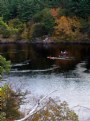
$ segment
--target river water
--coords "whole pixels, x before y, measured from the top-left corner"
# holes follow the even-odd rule
[[[3,44],[1,45],[0,46],[0,54],[4,56],[7,60],[11,60],[12,66],[11,70],[10,75],[4,77],[6,81],[2,82],[5,83],[10,83],[13,88],[18,89],[20,88],[23,92],[27,90],[31,94],[27,96],[28,100],[29,98],[33,101],[35,96],[35,100],[42,96],[46,95],[50,92],[56,90],[58,90],[49,96],[55,98],[57,98],[63,101],[67,101],[70,107],[76,111],[76,112],[79,116],[81,121],[90,121],[90,109],[89,111],[90,105],[90,52],[90,45],[86,45],[60,44],[32,44]],[[48,56],[53,56],[58,57],[60,53],[60,51],[64,51],[65,49],[68,53],[68,56],[73,58],[74,59],[66,60],[59,60],[61,59],[51,60],[46,57]],[[23,106],[24,110],[28,108],[30,106],[26,105],[25,104],[25,108]],[[30,98],[32,98],[31,93],[33,96],[33,100]],[[81,107],[78,106],[83,106]]]

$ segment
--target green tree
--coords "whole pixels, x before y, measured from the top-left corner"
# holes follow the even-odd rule
[[[46,8],[44,9],[40,12],[36,14],[35,15],[33,18],[34,22],[40,22],[44,24],[46,32],[46,34],[51,35],[54,29],[55,23],[55,19],[51,14],[51,12],[49,8]]]
[[[68,8],[72,14],[73,12],[74,14],[75,15],[86,19],[89,15],[90,17],[90,1],[88,0],[73,0],[75,1],[72,0],[71,1],[68,6]]]
[[[35,3],[30,0],[19,0],[18,3],[18,16],[20,20],[24,21],[28,21],[32,20],[33,15],[35,14],[36,8],[34,4]]]
[[[0,55],[0,80],[1,82],[2,75],[5,71],[6,72],[8,73],[10,69],[10,61],[6,61],[6,59]],[[6,121],[6,113],[1,109],[3,109],[3,105],[6,105],[5,100],[3,98],[2,93],[2,91],[4,95],[5,93],[3,91],[2,87],[0,87],[0,121]]]
[[[8,62],[4,57],[3,58],[0,54],[0,74],[2,77],[2,74],[6,72],[7,73],[9,73],[11,65],[9,60]]]
[[[19,29],[18,28],[14,28],[14,26],[10,26],[5,22],[4,22],[2,17],[0,17],[0,34],[1,34],[3,38],[8,38],[13,35],[16,35],[19,31]],[[22,29],[21,27],[20,29]]]
[[[9,85],[5,85],[1,87],[0,88],[0,121],[11,121],[15,119],[20,118],[21,114],[19,110],[19,108],[21,101],[22,97],[21,99],[22,96],[20,92],[16,92],[12,90],[12,89]],[[3,57],[0,55],[0,74],[2,78],[2,74],[6,72],[7,74],[10,70],[10,66],[11,67],[10,61],[8,61]]]

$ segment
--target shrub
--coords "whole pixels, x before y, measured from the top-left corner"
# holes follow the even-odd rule
[[[30,34],[32,38],[39,37],[40,37],[47,34],[47,32],[44,24],[42,23],[36,23],[32,25]]]

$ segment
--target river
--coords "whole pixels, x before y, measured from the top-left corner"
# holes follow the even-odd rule
[[[0,47],[0,54],[4,56],[7,60],[11,60],[12,66],[11,70],[9,75],[4,77],[6,81],[2,82],[5,83],[10,83],[13,88],[17,89],[21,88],[22,91],[26,91],[26,90],[31,93],[27,96],[28,100],[30,98],[36,99],[40,98],[40,97],[45,95],[54,90],[58,90],[51,95],[49,95],[53,98],[57,98],[63,101],[67,101],[70,107],[74,109],[79,116],[81,121],[90,121],[90,110],[86,108],[90,108],[90,52],[90,45],[86,45],[60,44],[27,44],[23,43],[25,44],[1,44]],[[60,51],[64,51],[65,49],[68,53],[68,57],[73,57],[73,59],[67,60],[61,60],[59,59],[53,60],[46,58],[49,56],[53,56],[58,57],[60,53]],[[84,107],[74,108],[74,106],[78,106],[77,105],[83,106]],[[25,108],[29,107],[26,103]],[[33,97],[31,95],[32,93]],[[23,105],[22,108],[24,108]]]

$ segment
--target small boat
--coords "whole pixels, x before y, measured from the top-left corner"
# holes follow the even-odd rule
[[[69,56],[64,57],[64,56],[57,57],[51,56],[46,57],[49,59],[56,60],[72,60],[76,58],[73,57],[67,57]]]

